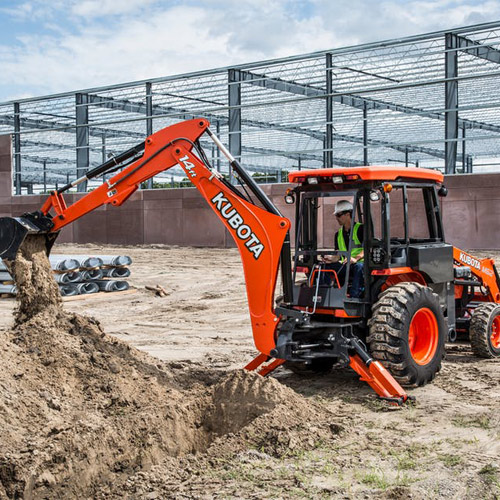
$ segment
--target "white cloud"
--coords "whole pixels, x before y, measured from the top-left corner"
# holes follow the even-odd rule
[[[337,0],[333,2],[326,0],[313,0],[317,12],[322,12],[325,25],[330,25],[332,30],[345,41],[345,45],[377,41],[423,33],[442,30],[475,23],[490,22],[500,18],[500,2],[489,0],[482,1],[474,0],[407,0],[403,1],[393,0],[370,1],[366,0]]]
[[[73,14],[87,18],[98,17],[109,15],[119,15],[130,14],[137,11],[141,11],[145,15],[147,15],[149,5],[155,2],[157,0],[83,0],[73,4],[71,11]]]
[[[0,102],[30,91],[35,95],[60,92],[219,67],[367,42],[382,40],[500,18],[500,3],[492,0],[383,0],[379,1],[361,0],[311,0],[304,2],[289,0],[193,0],[189,2],[169,2],[158,0],[32,0],[19,5],[15,11],[4,12],[3,22],[8,22],[10,16],[20,17],[30,15],[37,18],[46,30],[44,35],[27,31],[17,33],[17,45],[0,45]]]

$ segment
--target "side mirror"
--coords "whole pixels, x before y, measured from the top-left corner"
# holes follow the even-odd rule
[[[439,188],[438,192],[438,196],[442,197],[446,197],[448,193],[448,192],[447,188],[443,185]]]

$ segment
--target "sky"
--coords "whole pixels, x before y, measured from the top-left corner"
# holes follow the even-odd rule
[[[377,41],[492,21],[500,20],[500,2],[496,0],[181,0],[0,0],[0,102],[184,73]]]

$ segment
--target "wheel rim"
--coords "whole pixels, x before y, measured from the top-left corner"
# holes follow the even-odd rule
[[[500,314],[493,319],[490,339],[492,347],[496,349],[500,349]]]
[[[408,342],[411,354],[415,362],[420,365],[425,365],[433,359],[437,349],[439,337],[439,330],[437,320],[433,312],[428,308],[422,308],[415,313],[410,324],[408,338]],[[500,333],[500,318],[499,316],[498,329]]]

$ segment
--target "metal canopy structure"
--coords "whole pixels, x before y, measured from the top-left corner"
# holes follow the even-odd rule
[[[484,170],[500,170],[500,98],[497,90],[500,86],[500,21],[424,35],[200,72],[9,102],[0,103],[0,134],[12,134],[14,154],[14,193],[46,191],[76,178],[115,155],[137,144],[154,131],[181,120],[202,116],[212,121],[212,128],[247,169],[280,181],[284,171],[294,169],[387,164],[414,165],[440,169],[446,173],[468,173]],[[172,169],[154,179],[162,186],[185,177],[180,169]],[[215,167],[226,174],[228,166],[213,147],[206,143],[208,156]]]

